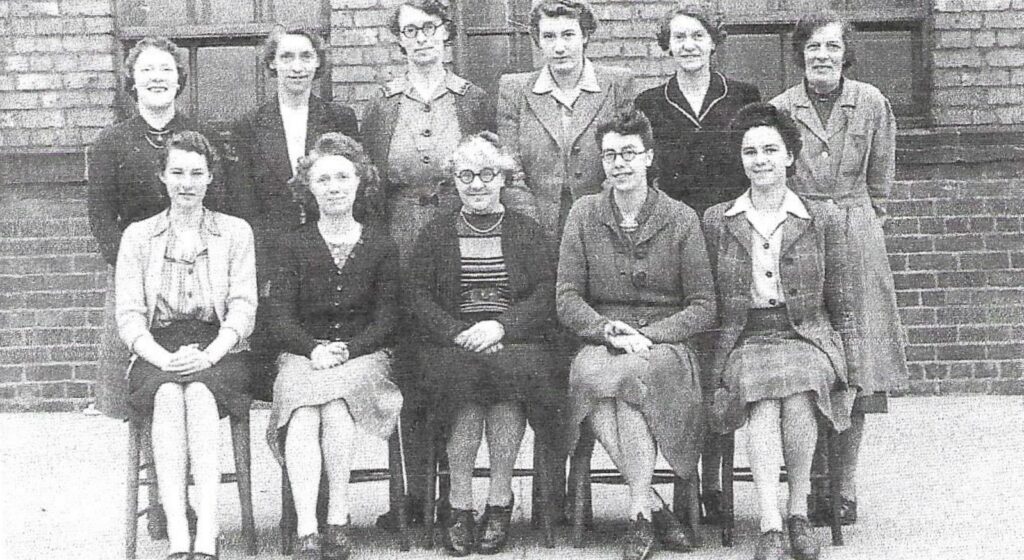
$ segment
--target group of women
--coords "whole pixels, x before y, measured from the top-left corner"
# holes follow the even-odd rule
[[[584,53],[598,22],[585,0],[542,0],[534,5],[529,28],[546,64],[538,71],[502,76],[497,107],[483,90],[445,69],[444,51],[452,30],[446,1],[408,0],[396,9],[389,25],[408,64],[368,107],[360,130],[353,111],[324,102],[311,93],[327,62],[322,38],[303,30],[278,30],[266,41],[265,67],[276,78],[277,96],[238,122],[227,149],[174,109],[186,78],[178,48],[167,39],[141,39],[126,59],[126,81],[139,115],[105,130],[90,150],[90,219],[116,284],[109,300],[101,405],[116,414],[118,383],[126,385],[126,415],[152,424],[153,451],[172,560],[217,558],[217,417],[247,412],[258,367],[274,363],[270,444],[287,469],[297,512],[297,558],[347,559],[352,549],[347,482],[356,429],[384,438],[402,424],[411,493],[423,492],[431,425],[442,425],[451,476],[441,532],[449,554],[494,553],[506,547],[515,500],[510,477],[528,422],[551,455],[564,459],[586,425],[608,453],[630,487],[623,558],[645,560],[656,547],[684,551],[698,546],[691,526],[682,524],[650,486],[658,450],[681,477],[690,477],[702,455],[704,513],[713,520],[719,507],[717,439],[705,425],[726,433],[747,424],[747,449],[761,509],[755,559],[785,558],[784,529],[792,557],[808,560],[820,554],[811,527],[828,521],[828,500],[809,487],[820,424],[843,432],[842,523],[856,521],[855,471],[865,412],[884,410],[886,393],[907,379],[902,336],[881,228],[894,171],[894,117],[878,89],[842,76],[853,60],[848,25],[831,13],[802,18],[793,35],[794,58],[805,70],[805,81],[764,104],[757,89],[713,70],[711,56],[725,38],[721,23],[697,5],[681,4],[662,17],[656,41],[678,65],[670,80],[635,97],[629,72],[593,64]],[[476,518],[472,471],[483,436],[487,439],[491,477],[482,518]],[[778,508],[778,455],[790,471],[786,520]],[[194,478],[195,527],[188,526],[187,473]],[[327,480],[327,519],[316,519],[321,476]]]

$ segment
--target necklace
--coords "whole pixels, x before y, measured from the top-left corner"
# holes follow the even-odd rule
[[[147,131],[143,134],[148,144],[155,149],[162,149],[165,147],[167,138],[170,135],[171,131],[166,129],[164,130],[156,130],[151,127],[147,127]]]
[[[464,210],[459,212],[463,222],[470,230],[478,234],[487,234],[493,232],[503,221],[505,214],[504,210],[499,214],[498,218],[494,224],[485,228],[478,228],[470,223]]]

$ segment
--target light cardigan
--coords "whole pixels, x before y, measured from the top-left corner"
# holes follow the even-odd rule
[[[230,329],[236,333],[238,341],[231,352],[248,349],[248,338],[253,331],[257,304],[257,290],[253,234],[249,225],[244,220],[206,209],[201,232],[209,253],[209,279],[215,311],[222,329]],[[131,225],[122,234],[115,280],[116,316],[119,335],[129,349],[133,350],[140,338],[151,337],[150,330],[160,292],[164,256],[170,234],[169,209]]]

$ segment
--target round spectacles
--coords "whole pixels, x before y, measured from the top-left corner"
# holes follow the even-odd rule
[[[431,22],[425,22],[422,26],[408,25],[402,28],[401,32],[403,36],[409,39],[414,39],[421,30],[426,38],[433,37],[438,28],[444,24],[435,24]]]
[[[601,157],[602,161],[607,164],[613,164],[617,157],[621,156],[624,162],[631,162],[638,156],[647,152],[639,152],[631,148],[627,148],[619,152],[612,150],[607,150],[601,153]]]
[[[498,175],[497,171],[491,168],[485,168],[477,172],[467,169],[462,170],[456,173],[455,176],[461,182],[468,185],[472,183],[476,177],[479,177],[482,182],[489,183]]]

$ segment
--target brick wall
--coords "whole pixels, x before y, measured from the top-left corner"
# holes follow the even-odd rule
[[[1024,124],[1024,0],[935,0],[933,14],[934,23],[933,78],[933,117],[938,125]]]
[[[41,147],[79,147],[89,142],[97,132],[112,121],[115,85],[113,23],[110,0],[4,0],[0,5],[0,148]]]

